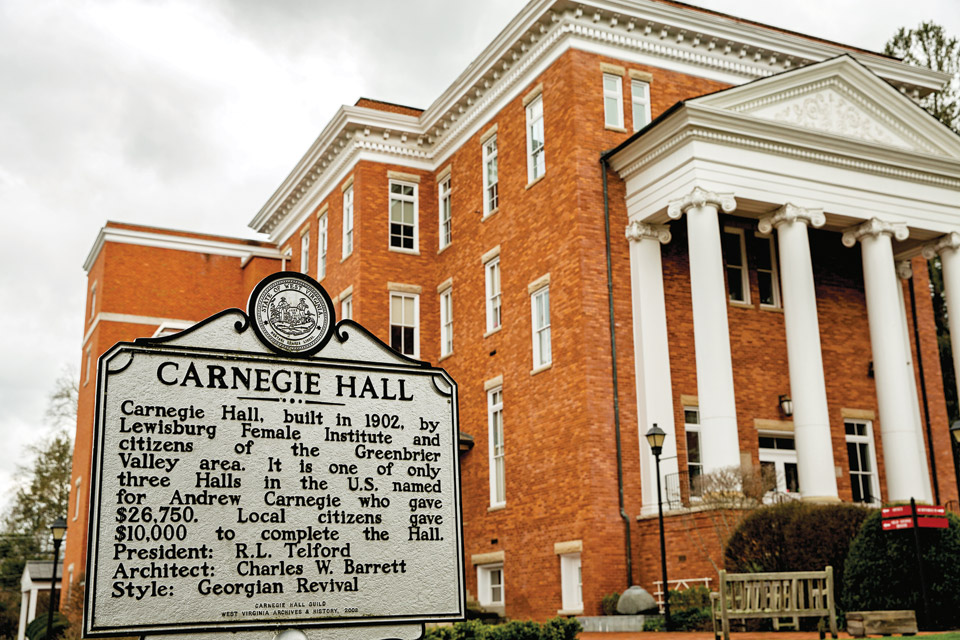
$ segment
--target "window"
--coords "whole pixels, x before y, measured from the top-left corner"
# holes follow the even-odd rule
[[[649,93],[649,84],[640,80],[635,79],[631,81],[631,91],[632,113],[633,130],[638,131],[651,122],[651,115]]]
[[[769,490],[784,493],[799,493],[799,485],[795,442],[793,434],[761,434],[759,436],[759,459],[761,468],[762,480]]]
[[[623,128],[622,87],[622,77],[613,74],[603,73],[603,82],[604,120],[607,127]]]
[[[391,249],[396,249],[412,251],[417,251],[417,185],[409,183],[390,181],[390,210],[389,245]]]
[[[533,360],[535,369],[548,365],[552,362],[549,299],[549,287],[545,287],[532,294],[531,298],[532,312],[533,344]]]
[[[499,258],[495,258],[486,263],[485,268],[486,307],[487,323],[487,332],[490,332],[501,327],[501,290]]]
[[[341,319],[353,319],[352,310],[352,295],[347,295],[341,299]]]
[[[452,239],[451,214],[451,179],[449,176],[440,182],[439,187],[439,248],[442,249],[449,245]]]
[[[97,290],[97,284],[95,281],[90,290],[90,310],[89,317],[92,321],[95,315],[96,304]]]
[[[526,107],[528,163],[528,182],[531,183],[543,176],[545,172],[544,131],[542,94],[533,99]]]
[[[759,302],[762,306],[781,307],[775,247],[772,236],[756,233],[753,239],[753,253],[756,260]]]
[[[504,585],[503,564],[491,564],[477,566],[478,574],[478,599],[481,605],[487,606],[500,607],[504,607]]]
[[[309,267],[309,251],[310,245],[309,230],[301,235],[301,245],[300,268],[301,273],[307,274]]]
[[[412,294],[390,293],[390,343],[392,348],[401,353],[413,357],[417,357],[419,350],[419,338],[417,329],[418,309],[419,296]]]
[[[353,248],[354,215],[353,188],[351,184],[343,193],[343,235],[342,258],[345,258],[352,254]]]
[[[561,571],[562,609],[568,611],[583,611],[582,590],[581,553],[572,553],[560,555]]]
[[[84,385],[86,386],[89,382],[91,378],[92,362],[92,355],[91,351],[92,347],[88,347],[86,351],[85,364],[85,368]]]
[[[440,314],[441,338],[440,353],[441,357],[446,356],[451,354],[453,350],[453,330],[452,307],[452,289],[449,288],[440,294]]]
[[[722,238],[722,251],[726,270],[729,301],[749,303],[749,293],[748,274],[745,256],[745,243],[743,230],[735,228],[728,227],[723,229]]]
[[[502,416],[503,408],[502,387],[497,387],[487,391],[488,402],[489,450],[490,500],[491,506],[502,506],[506,503],[505,496],[504,440],[503,420]]]
[[[484,216],[489,215],[498,209],[498,168],[497,159],[498,155],[496,134],[483,144],[484,189]]]
[[[72,518],[75,522],[78,519],[80,510],[81,497],[80,488],[82,477],[78,476],[75,480],[74,487],[74,514]]]
[[[878,479],[875,471],[876,467],[876,462],[873,444],[872,421],[854,420],[844,420],[853,501],[870,504],[879,503],[880,499]]]
[[[700,434],[699,411],[698,407],[684,407],[684,416],[687,457],[688,478],[689,482],[688,486],[691,497],[700,497],[702,493],[702,484],[701,480],[703,466],[700,445]]]
[[[328,216],[325,214],[319,218],[318,225],[319,229],[318,246],[318,274],[317,279],[322,280],[326,274],[326,260],[328,245]]]

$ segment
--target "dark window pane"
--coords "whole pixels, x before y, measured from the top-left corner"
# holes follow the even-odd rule
[[[403,330],[403,353],[407,355],[412,355],[414,352],[414,331],[413,327],[404,327]]]
[[[701,458],[699,446],[699,432],[686,432],[687,456],[688,463],[701,463]]]
[[[869,451],[868,445],[865,443],[860,443],[857,445],[860,461],[860,470],[867,473],[872,471],[870,464]]]
[[[785,478],[786,490],[789,492],[799,492],[799,486],[797,463],[785,463],[784,467],[785,471]]]
[[[776,438],[776,448],[783,450],[795,450],[795,442],[793,438]]]
[[[761,304],[770,305],[775,305],[772,274],[771,272],[758,271],[757,275],[758,281],[759,295]]]
[[[865,502],[864,495],[861,489],[861,476],[857,474],[852,474],[851,478],[852,498],[854,502]]]
[[[725,264],[732,266],[742,266],[742,257],[740,247],[740,235],[727,232],[722,233],[722,251]]]
[[[699,424],[699,412],[696,410],[685,410],[684,414],[685,424]]]
[[[753,247],[754,260],[756,261],[757,268],[768,271],[772,270],[771,259],[771,247],[769,238],[759,238],[755,237]]]
[[[771,449],[775,448],[775,440],[773,437],[759,436],[759,447],[762,448]]]
[[[391,327],[391,347],[396,350],[402,352],[402,327],[393,325]]]
[[[736,268],[728,267],[727,270],[728,290],[729,296],[732,300],[743,301],[744,299],[742,275],[740,269]]]
[[[851,473],[858,472],[861,470],[859,457],[856,443],[852,443],[848,442],[847,445],[849,466]]]

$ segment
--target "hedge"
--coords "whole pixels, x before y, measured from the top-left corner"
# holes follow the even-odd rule
[[[424,640],[575,640],[582,627],[576,618],[561,618],[557,617],[548,620],[542,624],[531,621],[513,621],[498,625],[488,625],[475,620],[469,620],[448,626],[430,628],[426,630]]]

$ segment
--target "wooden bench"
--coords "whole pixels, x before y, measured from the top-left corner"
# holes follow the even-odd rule
[[[801,617],[827,617],[832,638],[837,638],[836,614],[833,593],[833,569],[829,566],[822,571],[753,573],[729,574],[724,570],[719,571],[718,591],[711,593],[712,617],[715,638],[719,639],[721,629],[724,640],[729,640],[730,619],[771,619],[777,622],[782,618],[790,618],[796,621]]]
[[[848,612],[846,616],[848,634],[854,637],[863,637],[869,635],[879,635],[888,636],[893,634],[914,635],[919,631],[914,610],[895,610],[893,611],[868,611]]]

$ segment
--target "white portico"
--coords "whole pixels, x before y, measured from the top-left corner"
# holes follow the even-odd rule
[[[960,175],[960,138],[887,83],[850,57],[840,57],[681,103],[609,155],[609,163],[625,182],[629,227],[639,427],[642,436],[654,416],[675,415],[669,384],[670,348],[652,343],[667,336],[665,319],[654,317],[664,309],[660,248],[671,239],[669,229],[658,226],[683,217],[686,224],[703,472],[740,465],[745,425],[737,424],[736,399],[751,390],[734,388],[719,212],[759,221],[757,229],[776,238],[800,493],[804,500],[827,502],[838,500],[834,441],[843,441],[843,425],[830,424],[821,342],[821,330],[808,228],[835,231],[838,251],[860,251],[875,378],[879,433],[886,470],[879,497],[883,500],[933,500],[901,286],[894,262],[919,255],[942,255],[948,302],[952,299],[951,327],[960,333]],[[645,481],[651,473],[652,459],[646,451],[640,453]],[[655,490],[642,493],[645,511],[656,506]],[[954,341],[954,360],[960,366],[960,341]],[[672,419],[659,426],[676,436]]]

